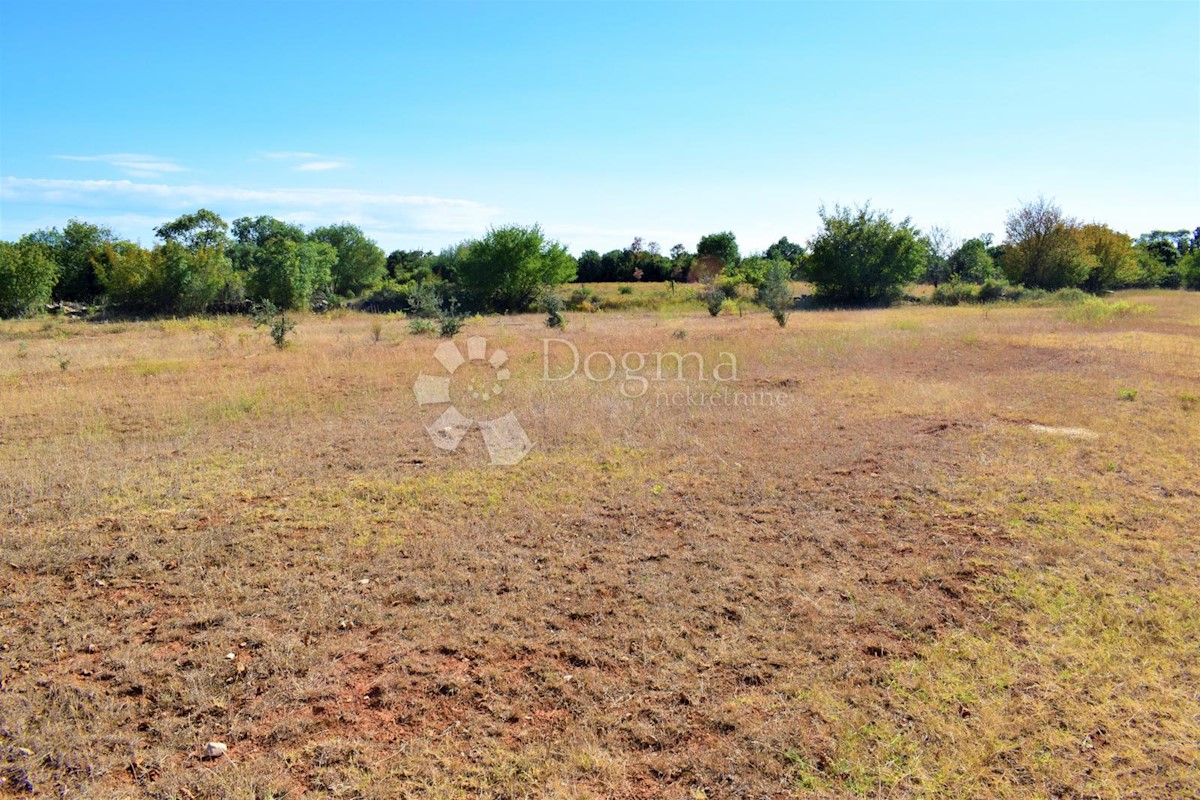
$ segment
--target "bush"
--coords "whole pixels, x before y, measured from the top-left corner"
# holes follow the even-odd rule
[[[1096,297],[1087,297],[1083,302],[1070,304],[1062,313],[1062,317],[1067,321],[1078,324],[1099,325],[1115,317],[1119,318],[1149,311],[1149,306],[1134,306],[1124,301],[1106,301]]]
[[[1007,292],[1010,288],[1006,282],[995,278],[988,278],[982,282],[977,291],[977,301],[982,303],[995,302],[1004,299]]]
[[[771,311],[773,317],[780,327],[786,327],[792,302],[792,297],[789,280],[790,274],[790,265],[781,261],[770,261],[757,291],[757,301]]]
[[[440,336],[447,338],[452,337],[460,332],[465,322],[465,316],[458,310],[457,303],[452,300],[438,317],[439,331]]]
[[[569,310],[580,311],[594,311],[600,306],[600,298],[593,290],[587,287],[577,287],[569,296],[566,302],[566,307]]]
[[[818,298],[826,302],[853,305],[869,305],[890,303],[899,297],[905,284],[914,280],[927,262],[925,247],[907,219],[898,224],[893,223],[886,213],[873,211],[867,205],[855,210],[838,206],[831,213],[821,208],[823,228],[810,242],[807,266],[809,278],[816,286]]]
[[[1096,298],[1094,296],[1078,288],[1071,287],[1058,290],[1050,294],[1048,299],[1052,302],[1059,305],[1075,305],[1085,303]]]
[[[631,295],[633,292],[633,287],[626,285],[620,285],[618,288],[618,293],[624,295]]]
[[[255,327],[266,327],[276,349],[281,350],[288,346],[287,337],[296,328],[296,323],[286,315],[286,309],[282,309],[276,306],[269,300],[265,300],[255,308],[252,316]]]
[[[233,307],[241,304],[244,296],[241,274],[235,273],[222,247],[199,246],[194,250],[189,250],[175,240],[169,240],[164,244],[149,251],[129,241],[106,244],[95,265],[97,275],[111,304],[123,310],[141,313],[162,313],[189,314],[200,313],[216,307]]]
[[[338,258],[336,250],[327,243],[315,241],[297,241],[279,237],[270,239],[264,245],[246,249],[245,262],[249,272],[249,288],[252,299],[269,302],[280,308],[301,310],[311,307],[315,292],[330,289],[333,279],[332,269]]]
[[[1196,250],[1191,253],[1182,260],[1179,265],[1179,269],[1184,286],[1188,289],[1193,290],[1200,290],[1200,250]]]
[[[437,324],[434,320],[425,318],[411,318],[408,323],[408,329],[411,334],[416,335],[422,335],[432,333],[439,328]]]
[[[558,329],[565,327],[565,320],[561,313],[563,309],[563,301],[556,295],[550,292],[546,292],[541,299],[541,306],[543,311],[547,314],[546,325],[548,327]]]
[[[460,285],[471,302],[480,310],[507,311],[526,310],[545,288],[575,279],[578,265],[562,245],[546,240],[540,226],[523,227],[514,225],[490,230],[484,238],[471,243],[459,259],[456,267]]]
[[[704,283],[699,293],[699,297],[705,304],[710,314],[715,317],[721,313],[727,301],[737,296],[736,285],[718,280],[716,281],[708,281]]]
[[[16,243],[0,242],[0,317],[17,317],[34,313],[50,300],[51,294],[58,276],[58,268],[46,247],[26,240]]]
[[[386,267],[387,257],[383,250],[358,227],[348,223],[317,228],[309,234],[310,241],[324,243],[332,247],[336,255],[331,267],[331,274],[334,292],[343,297],[356,296],[379,285],[387,273]]]
[[[1044,197],[1009,213],[1006,223],[1007,246],[1000,264],[1010,281],[1051,290],[1081,285],[1091,272],[1093,261],[1088,258],[1081,239],[1082,227],[1078,221],[1064,215],[1061,208]]]
[[[937,305],[955,306],[965,302],[973,302],[978,300],[977,289],[970,284],[960,282],[956,278],[940,285],[934,290],[930,301]]]
[[[380,286],[353,302],[352,306],[361,310],[374,313],[393,313],[407,310],[415,284],[407,283],[401,283],[390,279],[384,281]]]

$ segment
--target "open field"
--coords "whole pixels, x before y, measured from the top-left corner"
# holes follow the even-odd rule
[[[699,308],[570,315],[566,332],[548,332],[538,315],[472,319],[457,343],[477,334],[508,353],[512,375],[499,398],[473,411],[513,410],[536,447],[515,467],[490,466],[477,430],[454,453],[435,450],[424,428],[441,411],[417,407],[412,387],[419,373],[436,373],[435,339],[409,336],[403,319],[346,313],[301,318],[292,348],[276,352],[265,335],[237,318],[108,324],[37,320],[0,324],[0,793],[97,798],[345,798],[1190,797],[1200,791],[1200,294],[1180,292],[1121,293],[1130,313],[1087,315],[1056,307],[974,306],[796,313],[782,330],[763,312],[713,318]],[[652,382],[644,397],[624,398],[620,381],[543,380],[543,337],[569,339],[580,352],[698,353],[707,369]],[[710,393],[721,352],[736,358],[737,376],[719,387],[759,397],[754,405],[672,405],[681,392]],[[210,740],[228,743],[226,758],[200,758]]]

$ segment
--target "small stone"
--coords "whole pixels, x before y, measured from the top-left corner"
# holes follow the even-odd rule
[[[228,748],[226,744],[219,742],[208,742],[205,748],[204,757],[208,759],[215,759],[226,755]]]
[[[236,654],[234,652],[230,652],[225,655],[225,659],[228,660],[233,660],[236,658]]]
[[[371,579],[367,578],[363,578],[358,581],[359,585],[365,586],[369,584]]]

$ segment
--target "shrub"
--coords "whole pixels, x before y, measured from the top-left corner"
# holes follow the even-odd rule
[[[1200,250],[1195,250],[1183,259],[1179,265],[1179,269],[1183,283],[1187,289],[1194,290],[1200,290]]]
[[[269,239],[263,245],[245,249],[244,260],[249,271],[249,291],[254,300],[267,301],[280,308],[300,310],[311,307],[314,294],[318,291],[330,289],[333,279],[332,269],[338,258],[336,250],[329,244],[317,241],[299,241],[278,237]]]
[[[281,350],[288,346],[287,337],[296,328],[296,323],[286,315],[286,309],[282,309],[276,306],[269,300],[265,300],[255,308],[252,316],[255,328],[266,327],[276,349]]]
[[[457,302],[451,301],[448,306],[440,315],[438,319],[439,329],[440,336],[447,338],[452,337],[460,332],[465,322],[465,316],[457,310]]]
[[[987,278],[980,285],[977,291],[977,300],[982,303],[995,302],[1004,299],[1010,287],[1005,281],[994,278]]]
[[[569,296],[566,302],[566,308],[570,310],[595,311],[599,306],[600,300],[597,294],[591,289],[587,287],[577,287]]]
[[[904,286],[917,276],[926,263],[925,248],[908,219],[894,224],[886,213],[873,211],[867,205],[855,210],[837,205],[832,212],[821,209],[823,228],[810,242],[807,266],[810,280],[816,285],[818,298],[826,302],[865,305],[889,303],[898,298]]]
[[[191,251],[174,239],[169,240],[150,251],[130,242],[107,243],[95,264],[97,275],[106,292],[110,303],[124,310],[145,313],[169,313],[190,314],[203,312],[219,305],[230,306],[240,304],[243,294],[241,276],[233,271],[230,260],[224,253],[223,247],[200,245]]]
[[[541,299],[541,305],[542,309],[547,315],[546,326],[550,328],[561,328],[565,327],[565,320],[561,313],[563,309],[563,300],[551,292],[546,292]]]
[[[931,296],[931,302],[939,305],[956,306],[964,302],[973,302],[977,300],[978,296],[976,288],[970,284],[960,282],[956,278],[942,284],[936,288]]]
[[[792,296],[789,282],[790,272],[790,266],[781,261],[770,261],[757,291],[757,301],[771,311],[773,317],[780,327],[786,327],[792,302]]]
[[[443,313],[443,301],[439,288],[431,283],[422,283],[412,288],[408,295],[407,300],[408,313],[413,316],[421,318],[439,318]]]
[[[1095,299],[1092,295],[1078,288],[1071,287],[1057,290],[1049,295],[1050,301],[1060,305],[1075,305],[1088,302]]]
[[[408,323],[408,329],[411,334],[416,335],[422,335],[432,333],[439,328],[437,324],[434,320],[425,318],[411,318]]]
[[[577,263],[561,244],[547,240],[539,226],[524,227],[516,225],[491,229],[483,239],[471,243],[459,259],[456,268],[460,284],[470,301],[480,310],[509,311],[524,311],[544,289],[575,279]]]
[[[633,292],[633,287],[626,285],[620,285],[618,288],[618,293],[624,295],[631,295]]]
[[[49,301],[58,275],[58,268],[45,246],[25,240],[17,243],[0,242],[0,317],[12,317],[23,316],[33,313]]]
[[[718,316],[721,312],[724,304],[728,298],[723,287],[718,284],[714,281],[709,281],[704,283],[699,293],[699,296],[712,316]]]
[[[358,227],[348,223],[315,228],[309,235],[309,241],[324,243],[334,248],[335,257],[330,269],[334,292],[341,296],[355,296],[380,284],[387,273],[386,267],[387,257],[383,250]]]
[[[1062,313],[1063,319],[1076,324],[1097,325],[1104,323],[1114,317],[1123,317],[1149,310],[1148,306],[1133,306],[1129,303],[1124,301],[1107,301],[1094,297],[1089,297],[1082,302],[1070,304]]]

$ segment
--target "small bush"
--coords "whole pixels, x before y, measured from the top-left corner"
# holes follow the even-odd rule
[[[705,284],[699,293],[700,298],[705,304],[711,316],[717,317],[721,312],[723,306],[728,298],[722,288],[714,282]]]
[[[561,313],[563,309],[563,300],[553,293],[547,292],[542,297],[540,303],[542,310],[548,315],[545,323],[548,328],[559,329],[565,327],[565,320]]]
[[[1079,324],[1099,325],[1115,317],[1124,317],[1137,313],[1142,313],[1151,309],[1147,306],[1134,306],[1124,301],[1107,301],[1094,297],[1088,297],[1085,301],[1071,305],[1063,311],[1063,317],[1066,321]]]
[[[414,317],[409,320],[408,325],[409,332],[414,335],[422,335],[431,334],[438,329],[438,325],[434,320],[420,317]]]
[[[938,286],[934,291],[931,297],[931,302],[939,305],[956,306],[964,302],[974,302],[978,297],[976,288],[970,284],[962,283],[956,280],[952,280]]]
[[[1075,305],[1085,303],[1096,298],[1079,288],[1070,287],[1057,290],[1050,295],[1050,299],[1055,303],[1061,305]]]
[[[624,295],[629,295],[633,293],[633,287],[626,285],[622,285],[618,287],[618,293]]]
[[[773,317],[780,327],[786,327],[792,302],[791,290],[789,281],[790,273],[785,262],[771,261],[763,275],[757,291],[757,300],[771,312]]]
[[[1118,394],[1119,400],[1131,402],[1136,399],[1138,392],[1136,389],[1119,389]]]
[[[600,300],[595,291],[585,286],[574,289],[567,299],[566,306],[568,310],[583,311],[595,311],[599,306]]]
[[[1005,281],[993,278],[988,278],[982,282],[978,289],[976,298],[978,302],[982,303],[995,302],[1004,299],[1010,287]]]
[[[253,314],[254,327],[267,327],[276,349],[281,350],[288,346],[287,337],[296,328],[296,323],[286,315],[286,311],[277,307],[269,300],[265,300],[256,307]]]
[[[444,314],[442,297],[436,286],[430,283],[422,283],[414,286],[409,293],[407,298],[408,312],[411,316],[429,319],[439,318]]]
[[[465,315],[458,308],[458,303],[452,299],[438,315],[439,335],[445,338],[449,338],[459,333],[463,328],[465,321]]]

